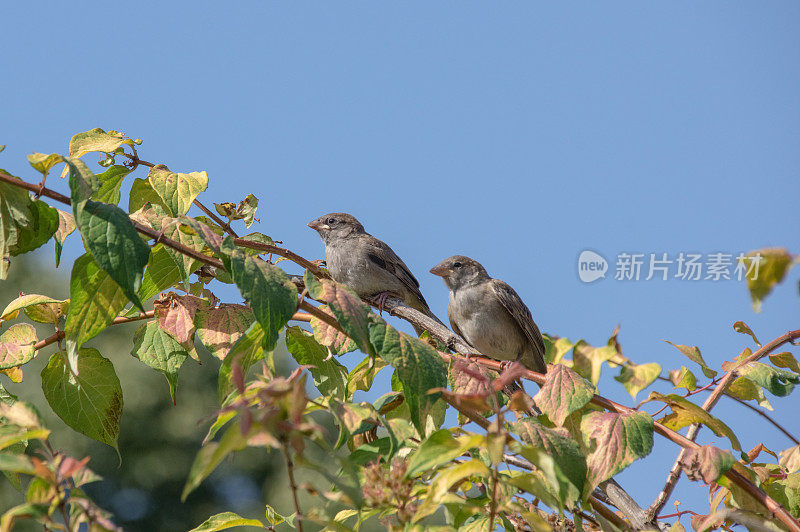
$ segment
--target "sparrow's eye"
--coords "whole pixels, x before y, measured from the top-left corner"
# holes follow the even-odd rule
[[[462,267],[462,263],[457,261],[458,262],[454,262],[453,265],[454,268],[458,268]]]
[[[335,224],[336,221],[335,218],[329,218],[326,220],[326,224],[331,225]]]

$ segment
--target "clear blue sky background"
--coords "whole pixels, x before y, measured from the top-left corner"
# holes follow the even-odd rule
[[[582,249],[593,248],[611,261],[620,252],[739,252],[767,246],[785,246],[798,253],[798,172],[800,168],[800,4],[793,2],[646,2],[560,3],[417,2],[287,3],[7,3],[2,6],[0,143],[7,144],[0,166],[32,181],[37,177],[24,158],[31,151],[65,153],[70,135],[98,126],[145,139],[140,156],[179,171],[207,170],[212,184],[203,199],[237,201],[252,192],[260,198],[260,223],[254,227],[309,257],[321,257],[322,244],[305,222],[327,211],[353,212],[372,233],[390,243],[416,274],[433,309],[444,317],[447,291],[427,270],[446,256],[461,252],[480,260],[492,274],[509,282],[526,299],[543,331],[602,344],[618,322],[626,355],[639,362],[658,361],[666,370],[688,362],[662,339],[699,346],[712,366],[732,358],[751,343],[730,328],[735,320],[745,320],[763,340],[799,326],[798,270],[766,300],[762,314],[754,314],[743,282],[678,281],[620,282],[610,277],[587,286],[577,278],[576,259]],[[619,480],[648,505],[659,490],[677,448],[657,437],[654,458],[632,466]],[[716,413],[733,422],[746,448],[763,440],[776,452],[791,442],[743,407],[723,401]],[[778,417],[796,434],[800,433],[797,395],[772,401]],[[678,497],[704,508],[705,489],[683,480]],[[602,391],[628,404],[633,403],[617,383],[604,378]],[[64,192],[67,184],[52,177],[50,185]]]

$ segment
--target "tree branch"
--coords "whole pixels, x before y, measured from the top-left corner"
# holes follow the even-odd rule
[[[459,354],[472,356],[474,360],[486,367],[499,371],[503,369],[500,362],[483,357],[475,357],[475,351],[458,336],[441,324],[408,306],[399,299],[387,298],[385,308],[393,315],[399,317],[430,332],[433,337],[450,346]],[[800,532],[800,524],[778,503],[744,477],[731,470],[725,475],[763,504],[785,524],[792,532]],[[131,220],[137,231],[155,239],[167,246],[209,265],[224,269],[222,262],[215,258],[207,256],[169,238],[150,228]],[[0,181],[13,185],[67,204],[71,204],[69,198],[48,188],[29,183],[0,172]],[[655,432],[686,449],[695,449],[700,447],[692,440],[665,427],[658,422],[654,422]],[[800,329],[786,334],[763,347],[739,365],[746,364],[763,356],[776,347],[800,337]],[[734,377],[735,369],[725,375],[704,406],[707,410],[714,406]],[[303,299],[298,307],[343,332],[338,322]],[[631,413],[636,411],[595,394],[591,402],[610,411],[620,413]],[[545,379],[543,375],[526,369],[523,376],[541,385]],[[279,247],[271,252],[278,254]],[[57,337],[49,343],[57,341]]]
[[[710,412],[725,392],[729,386],[738,375],[737,370],[743,366],[766,356],[775,349],[800,337],[800,330],[793,330],[782,335],[763,346],[730,370],[722,377],[714,390],[702,405],[703,409]],[[679,453],[669,473],[664,487],[648,510],[648,515],[654,517],[659,514],[673,492],[681,475],[682,470],[680,465],[687,453],[687,447],[683,447]],[[702,426],[701,424],[694,424],[689,427],[686,437],[689,441],[694,442]]]

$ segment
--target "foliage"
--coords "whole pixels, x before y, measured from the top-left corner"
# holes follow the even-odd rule
[[[659,364],[635,362],[623,355],[616,330],[603,346],[551,336],[546,339],[548,370],[543,379],[514,363],[505,368],[490,360],[467,361],[445,350],[446,336],[415,338],[394,328],[353,292],[259,233],[239,239],[229,225],[234,221],[253,224],[258,203],[254,196],[214,205],[221,219],[198,200],[210,181],[206,172],[177,172],[140,160],[135,141],[118,132],[95,129],[73,136],[69,155],[33,154],[30,165],[44,176],[60,163],[69,177],[71,215],[30,196],[19,178],[0,173],[0,277],[6,278],[13,258],[54,240],[57,263],[68,235],[76,231],[86,252],[72,264],[68,301],[36,293],[10,300],[0,318],[0,368],[12,381],[22,379],[22,369],[47,345],[58,344],[41,374],[44,399],[67,426],[88,437],[117,449],[124,402],[115,353],[103,353],[84,344],[108,327],[142,320],[131,339],[130,354],[165,376],[173,402],[185,361],[201,359],[195,344],[205,347],[219,364],[216,414],[186,476],[182,498],[191,497],[230,456],[245,452],[275,453],[283,461],[295,512],[284,516],[268,505],[262,518],[224,512],[209,517],[194,530],[221,530],[236,526],[299,528],[311,523],[337,530],[355,530],[368,520],[399,528],[438,524],[449,528],[492,529],[497,526],[545,530],[556,524],[609,529],[627,526],[618,515],[600,510],[608,499],[595,494],[619,472],[651,454],[656,433],[688,448],[680,464],[690,479],[709,483],[713,526],[768,518],[783,504],[782,523],[800,514],[797,448],[785,450],[773,463],[755,462],[761,450],[745,454],[731,426],[710,413],[713,403],[699,405],[691,400],[700,389],[717,386],[713,392],[764,405],[767,395],[786,397],[800,380],[797,361],[791,353],[771,351],[800,337],[800,330],[761,347],[754,332],[741,321],[733,327],[757,343],[717,371],[708,366],[697,347],[672,344],[711,381],[705,386],[688,366],[669,371],[669,381],[685,394],[652,392],[637,408],[624,407],[597,395],[603,369],[618,368],[616,379],[633,399],[662,375]],[[27,482],[23,502],[3,514],[0,531],[23,519],[34,519],[50,528],[114,530],[113,516],[98,508],[83,485],[98,479],[86,464],[51,448],[50,435],[34,408],[0,388],[0,468],[19,489]],[[759,305],[797,260],[784,250],[761,250],[767,261],[763,281],[748,284],[754,303]],[[685,442],[675,431],[687,426],[705,426],[726,439],[731,450]],[[377,372],[391,372],[392,389],[373,402],[357,400],[356,392],[372,390]],[[520,390],[506,397],[500,393],[520,378],[537,379],[542,388],[533,400]],[[150,167],[146,177],[131,182],[127,212],[118,205],[125,179],[140,166]],[[300,367],[285,376],[275,366],[274,352],[285,347]],[[247,303],[221,302],[213,291],[221,284],[234,285]],[[273,253],[308,267],[303,278],[291,276],[271,258]],[[352,369],[335,357],[357,349],[366,357]],[[94,173],[80,157],[99,152],[104,172]],[[660,402],[672,411],[658,420],[643,408]],[[42,339],[24,318],[50,327],[52,334]],[[314,485],[296,481],[299,471],[312,472],[320,480]],[[455,409],[462,424],[445,427],[447,409]],[[189,216],[194,204],[206,215]]]

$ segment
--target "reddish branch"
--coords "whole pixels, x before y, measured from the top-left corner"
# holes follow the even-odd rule
[[[709,412],[717,403],[738,374],[737,370],[745,365],[763,358],[779,347],[800,338],[800,330],[793,330],[782,335],[763,346],[743,360],[730,370],[719,380],[717,385],[703,404],[702,408]],[[684,445],[670,471],[664,487],[648,511],[648,515],[653,517],[659,514],[674,490],[680,477],[682,469],[680,465],[688,450]],[[693,443],[703,425],[693,424],[687,432],[686,438]]]

